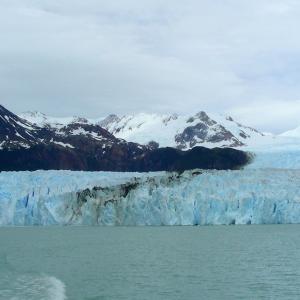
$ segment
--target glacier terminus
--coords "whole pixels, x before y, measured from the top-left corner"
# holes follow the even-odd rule
[[[42,164],[36,164],[35,170],[47,160],[39,154],[49,153],[44,157],[49,157],[54,161],[43,171],[0,172],[0,226],[53,225],[106,225],[110,226],[211,225],[300,223],[300,139],[296,130],[275,136],[261,133],[254,129],[240,124],[229,117],[222,117],[200,112],[191,116],[138,114],[134,116],[124,116],[120,118],[113,115],[101,120],[72,119],[56,120],[41,114],[27,114],[20,117],[1,107],[0,119],[3,128],[1,145],[4,161],[14,150],[19,160],[21,153],[25,157],[33,149],[37,149],[32,158],[26,160],[31,167],[36,157],[41,157]],[[218,152],[231,152],[226,156],[220,156],[222,160],[221,168],[210,167],[206,170],[189,168],[170,172],[175,168],[163,168],[165,163],[174,152],[182,161],[185,154],[191,155],[184,161],[209,155],[214,159]],[[89,170],[95,172],[81,171],[67,171],[76,158],[82,171],[85,164],[78,158],[80,153],[89,163]],[[134,168],[140,161],[147,162],[148,171],[155,170],[157,160],[162,163],[161,169],[171,171],[148,172],[141,168]],[[95,162],[91,159],[96,153],[103,172],[93,169]],[[234,161],[238,154],[252,158],[239,164]],[[195,152],[200,145],[210,148],[202,152]],[[226,165],[227,159],[232,159],[231,168]],[[53,148],[61,155],[53,157]],[[54,163],[60,159],[61,163],[69,162],[58,166]],[[127,172],[128,168],[143,173]],[[121,168],[127,159],[130,165]],[[85,152],[87,145],[91,146],[89,151]],[[166,147],[161,153],[160,145]],[[58,167],[66,170],[54,171]],[[153,160],[144,159],[147,155]],[[149,160],[153,163],[149,168]],[[229,147],[235,149],[221,149]]]
[[[81,172],[58,171],[14,172],[1,172],[0,177],[0,225],[4,226],[45,225],[115,225],[119,226],[152,225],[174,225],[255,224],[300,223],[300,170],[268,169],[249,169],[230,171],[197,170],[184,172],[180,174],[167,172],[145,173]]]

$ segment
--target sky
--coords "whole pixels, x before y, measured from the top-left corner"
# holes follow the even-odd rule
[[[141,112],[192,114],[202,110],[231,115],[242,123],[253,126],[263,131],[279,133],[300,125],[300,1],[296,0],[142,0],[0,0],[0,103],[16,113],[35,110],[54,116],[65,116],[78,115],[88,117],[100,117],[111,113],[122,114]]]

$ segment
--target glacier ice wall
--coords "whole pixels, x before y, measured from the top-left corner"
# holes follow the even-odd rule
[[[239,171],[188,171],[181,174],[164,172],[143,174],[135,173],[43,171],[33,172],[9,172],[0,174],[0,225],[52,225],[56,224],[83,225],[195,225],[220,224],[262,224],[285,223],[300,223],[300,170],[260,169],[247,169]]]

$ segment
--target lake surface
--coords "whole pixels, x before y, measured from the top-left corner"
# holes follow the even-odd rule
[[[260,226],[219,226],[197,227],[40,227],[0,228],[0,299],[10,300],[59,299],[87,300],[108,299],[127,299],[131,300],[156,299],[300,299],[300,225],[262,225]]]

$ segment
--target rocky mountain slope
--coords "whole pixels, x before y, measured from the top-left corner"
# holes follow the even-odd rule
[[[231,117],[224,117],[220,115],[212,115],[202,111],[192,116],[166,115],[157,115],[141,114],[126,116],[119,118],[110,116],[99,123],[99,124],[118,137],[131,141],[138,142],[142,144],[146,144],[150,141],[155,141],[162,147],[167,146],[174,147],[185,150],[190,149],[196,146],[215,147],[239,147],[247,144],[248,141],[262,135],[260,132],[252,128],[244,126],[239,123],[234,121]]]
[[[27,148],[40,142],[39,135],[40,128],[32,124],[25,120],[20,118],[4,108],[4,107],[0,106],[0,149],[12,149],[21,147],[23,148]]]
[[[178,149],[187,150],[197,146],[203,146],[211,148],[216,147],[239,147],[244,146],[256,139],[264,135],[253,128],[245,126],[235,121],[230,117],[225,117],[221,115],[213,115],[202,111],[194,115],[188,116],[153,114],[146,114],[142,113],[134,115],[127,115],[120,117],[116,115],[110,115],[105,118],[100,118],[92,120],[82,119],[86,122],[93,124],[98,124],[117,137],[129,141],[145,145],[148,145],[150,141],[152,146],[157,145],[161,147],[173,147]],[[59,127],[74,121],[77,118],[55,118],[49,117],[37,112],[22,113],[22,117],[38,125],[43,126]]]
[[[100,170],[111,171],[147,171],[174,170],[181,171],[194,168],[221,169],[235,169],[243,166],[249,161],[249,157],[246,153],[232,149],[208,149],[201,147],[196,147],[189,151],[184,152],[173,148],[161,148],[145,146],[118,138],[102,127],[100,122],[90,122],[80,117],[62,122],[47,122],[47,117],[40,119],[43,121],[34,124],[10,112],[0,105],[0,143],[1,147],[0,154],[0,170],[17,170],[58,169],[83,170],[96,171]]]

